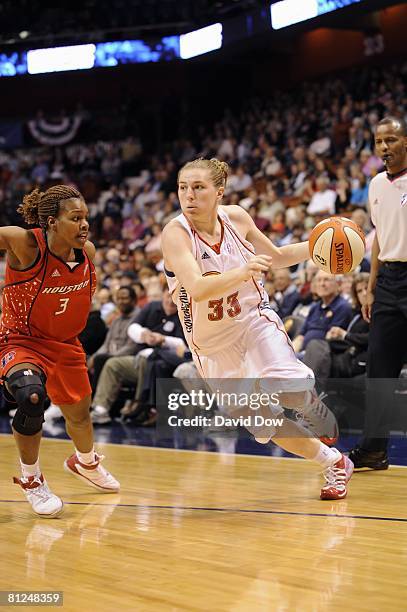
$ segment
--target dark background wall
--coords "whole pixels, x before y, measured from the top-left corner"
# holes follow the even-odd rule
[[[223,51],[192,60],[157,64],[129,65],[121,67],[0,79],[0,91],[1,101],[0,118],[13,117],[33,117],[38,110],[51,111],[58,109],[73,110],[79,101],[90,110],[111,109],[111,117],[117,119],[124,111],[143,117],[141,129],[149,130],[149,116],[155,131],[165,129],[171,138],[173,121],[181,121],[191,111],[202,121],[214,118],[221,108],[239,103],[247,96],[268,94],[275,89],[291,85],[299,81],[329,72],[400,57],[406,52],[407,4],[403,3],[371,14],[367,25],[362,29],[360,20],[348,24],[338,23],[338,27],[325,27],[307,31],[288,30],[278,34],[269,29],[251,41],[232,43]],[[366,40],[382,34],[384,48],[372,56],[366,56]]]

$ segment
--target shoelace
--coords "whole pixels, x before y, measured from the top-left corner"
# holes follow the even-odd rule
[[[107,478],[113,480],[113,477],[101,464],[105,457],[104,455],[99,455],[95,453],[95,463],[90,465],[95,466],[90,470],[95,473],[93,477],[94,479],[98,476],[101,478]],[[78,461],[80,460],[77,457]],[[83,465],[85,464],[80,464]]]
[[[53,495],[46,484],[47,483],[42,483],[38,478],[34,478],[33,482],[38,482],[39,486],[35,488],[33,488],[25,489],[26,492],[30,493],[35,494],[35,496],[40,498],[42,501],[46,501]]]
[[[311,404],[312,409],[316,411],[318,415],[318,416],[325,417],[328,411],[328,409],[326,405],[325,405],[323,401],[327,396],[328,398],[328,394],[324,392],[321,392],[318,396],[317,395]],[[319,415],[318,413],[319,410]]]
[[[328,414],[329,408],[322,402],[329,394],[322,392],[317,396],[316,396],[306,409],[301,411],[297,411],[295,415],[297,420],[304,421],[309,424],[314,424],[312,421],[312,413],[320,418],[324,419]]]
[[[35,492],[35,496],[40,498],[42,502],[43,501],[48,501],[53,495],[48,488],[44,488],[44,484],[43,486],[38,488],[33,491],[31,489],[31,492]]]
[[[345,469],[332,466],[328,468],[324,471],[324,476],[326,480],[326,486],[336,486],[340,485],[345,486],[346,484],[346,479],[347,475]]]

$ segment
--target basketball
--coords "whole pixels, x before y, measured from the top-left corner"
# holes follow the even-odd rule
[[[333,217],[322,221],[313,228],[309,237],[309,249],[311,258],[318,267],[326,272],[334,274],[345,274],[351,272],[359,265],[365,254],[365,239],[364,234],[360,227],[355,223],[348,219],[340,217]]]

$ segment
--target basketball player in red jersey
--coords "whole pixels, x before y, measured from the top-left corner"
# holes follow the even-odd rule
[[[100,465],[103,458],[94,452],[92,423],[89,414],[91,390],[88,379],[85,354],[77,337],[85,326],[96,284],[95,270],[92,261],[95,251],[93,244],[88,241],[88,209],[81,194],[72,187],[57,185],[42,193],[37,189],[25,196],[19,210],[27,224],[41,226],[37,229],[28,230],[18,227],[0,227],[0,249],[7,251],[5,286],[3,292],[3,311],[0,327],[0,375],[7,391],[17,403],[17,410],[12,423],[13,433],[19,450],[22,473],[22,478],[14,478],[14,482],[21,486],[34,512],[42,517],[55,517],[63,511],[63,501],[51,492],[40,470],[39,451],[46,395],[56,404],[60,406],[66,421],[66,428],[75,445],[75,453],[64,462],[66,470],[102,492],[118,492],[120,483]]]
[[[185,335],[198,370],[215,392],[220,379],[240,379],[242,386],[248,378],[259,380],[261,391],[269,391],[278,380],[281,404],[300,412],[308,423],[319,426],[323,420],[336,422],[330,410],[315,396],[313,372],[298,360],[280,319],[271,308],[261,282],[262,275],[272,267],[285,268],[309,259],[308,242],[278,248],[258,230],[249,214],[238,206],[221,206],[228,170],[227,164],[216,159],[209,160],[201,158],[188,163],[179,171],[178,190],[182,213],[168,224],[163,231],[162,243],[167,280],[179,313]],[[267,443],[270,439],[289,452],[313,460],[323,468],[326,481],[320,492],[321,499],[343,499],[347,493],[347,483],[352,475],[353,463],[334,448],[330,448],[297,423],[284,418],[282,427],[261,431],[257,428],[251,430],[258,442]],[[283,408],[269,405],[265,416],[281,416]],[[237,390],[225,381],[219,383],[230,392]]]

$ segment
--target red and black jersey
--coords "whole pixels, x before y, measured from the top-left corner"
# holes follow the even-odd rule
[[[66,262],[56,256],[49,250],[45,233],[40,228],[32,230],[36,239],[39,251],[36,261],[26,270],[14,270],[7,262],[3,298],[3,311],[0,326],[0,337],[15,334],[55,340],[65,342],[75,338],[84,328],[89,314],[92,297],[96,287],[95,268],[84,249],[75,249],[75,262]]]

